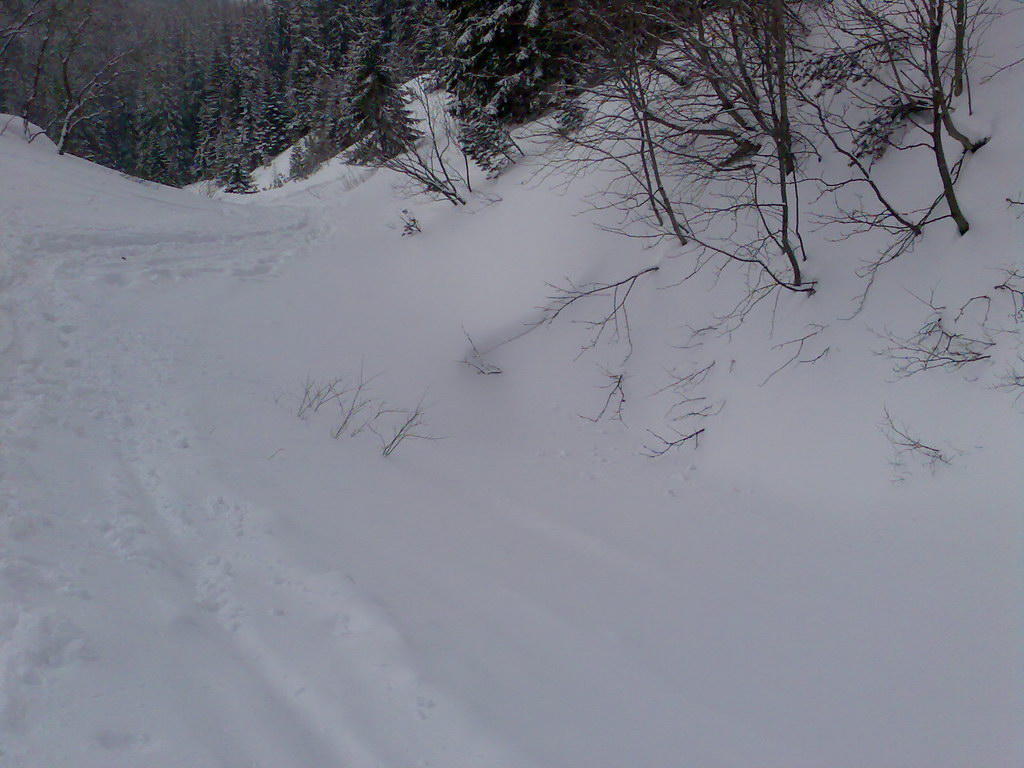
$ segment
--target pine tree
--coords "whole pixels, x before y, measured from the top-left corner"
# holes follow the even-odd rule
[[[294,145],[289,158],[289,178],[293,179],[302,179],[308,177],[310,173],[308,153],[306,145],[306,140],[301,140]]]
[[[257,191],[252,176],[250,163],[242,137],[237,132],[227,137],[222,148],[220,167],[217,177],[225,192],[240,194],[249,194]]]
[[[345,78],[345,113],[352,135],[359,141],[352,154],[354,163],[386,160],[409,149],[422,136],[415,126],[415,119],[408,108],[406,98],[396,83],[388,61],[389,45],[384,41],[378,24],[371,23],[351,51]]]
[[[225,133],[230,124],[229,105],[229,96],[226,91],[229,80],[228,54],[225,41],[220,41],[212,50],[210,60],[206,68],[200,101],[198,116],[198,132],[199,136],[193,168],[193,172],[197,177],[204,178],[217,173],[221,165],[221,149]]]
[[[322,87],[331,74],[327,65],[327,55],[323,45],[324,37],[319,18],[314,7],[314,0],[294,0],[287,20],[290,43],[290,54],[288,67],[285,77],[288,106],[292,116],[289,128],[294,137],[303,135],[312,127],[315,116],[319,114],[322,107]]]
[[[522,156],[522,152],[514,141],[507,127],[495,119],[476,111],[468,112],[464,111],[458,120],[459,136],[459,145],[463,152],[485,171],[488,177],[495,177],[506,167],[515,162],[517,158]]]
[[[520,122],[536,114],[554,102],[561,88],[572,82],[573,46],[568,30],[569,6],[567,0],[437,0],[439,7],[446,12],[447,42],[441,75],[442,83],[454,97],[457,117],[476,114],[478,119],[491,118],[502,123]]]
[[[413,61],[418,71],[434,73],[434,82],[443,68],[445,40],[445,23],[446,17],[435,0],[425,0],[418,8],[414,22]]]
[[[136,171],[142,178],[169,183],[180,183],[184,170],[184,152],[181,143],[182,128],[179,121],[180,114],[172,88],[164,81],[152,85],[141,97],[138,115],[138,135]]]
[[[252,6],[242,28],[232,42],[231,63],[230,71],[232,79],[233,121],[243,147],[253,165],[261,163],[273,154],[282,141],[279,115],[270,114],[275,89],[267,62],[268,36],[268,15],[262,6]]]
[[[358,39],[361,26],[361,19],[367,15],[368,11],[363,0],[330,0],[324,16],[323,26],[324,36],[324,46],[327,57],[327,68],[332,75],[340,73],[345,69],[349,50]]]

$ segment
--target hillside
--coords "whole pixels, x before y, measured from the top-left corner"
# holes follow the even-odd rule
[[[777,293],[734,322],[722,317],[747,294],[741,273],[707,269],[696,275],[677,247],[615,234],[619,213],[591,203],[608,181],[599,171],[569,180],[547,171],[539,144],[496,180],[479,179],[464,208],[410,194],[395,174],[330,163],[312,177],[253,195],[210,197],[132,179],[23,138],[10,124],[0,144],[0,765],[149,768],[506,767],[1010,768],[1022,762],[1022,398],[1008,378],[1021,364],[1019,309],[1005,283],[1021,264],[1024,223],[1005,202],[1024,191],[1024,69],[1000,71],[1024,37],[1021,13],[991,30],[970,120],[992,138],[965,162],[957,185],[973,225],[963,238],[949,220],[928,227],[913,250],[878,270],[865,298],[872,244],[808,233],[814,295]],[[901,376],[895,346],[932,320],[934,306],[992,346],[980,362]],[[631,284],[624,315],[605,290],[552,317],[562,287],[612,284],[655,266]],[[880,176],[912,193],[924,174],[915,155],[882,158]],[[403,238],[403,210],[423,230]],[[702,433],[654,458],[676,437]]]

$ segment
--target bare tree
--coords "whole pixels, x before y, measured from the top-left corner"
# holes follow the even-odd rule
[[[468,168],[464,174],[455,169],[450,158],[453,153],[466,163],[466,159],[454,138],[455,129],[452,119],[436,95],[433,99],[421,81],[417,80],[410,84],[406,92],[420,116],[424,137],[405,152],[390,159],[385,166],[404,175],[428,192],[439,196],[457,206],[467,204],[461,188],[471,191]]]
[[[618,171],[607,192],[626,217],[622,230],[629,231],[628,221],[644,221],[694,254],[697,268],[716,256],[751,266],[771,285],[795,291],[813,291],[803,274],[804,254],[800,235],[798,154],[801,138],[792,118],[790,92],[797,52],[791,41],[803,30],[786,3],[736,0],[708,6],[696,2],[666,3],[651,2],[613,3],[614,11],[608,14],[603,3],[586,6],[579,34],[595,58],[589,86],[578,103],[588,110],[576,129],[568,133],[556,125],[551,133],[566,147],[564,167],[575,173],[593,164]]]
[[[833,146],[841,146],[840,134],[854,141],[842,151],[869,184],[885,210],[884,217],[915,233],[931,220],[934,204],[916,217],[901,214],[870,178],[869,162],[888,150],[928,149],[933,159],[942,191],[938,202],[942,200],[962,236],[971,228],[954,188],[960,161],[951,161],[946,147],[946,136],[958,143],[963,153],[973,153],[986,143],[986,137],[970,138],[958,127],[954,114],[954,99],[963,92],[979,35],[995,16],[988,0],[893,0],[884,4],[866,0],[851,0],[825,6],[823,30],[833,43],[825,64],[846,76],[843,87],[856,112],[869,112],[869,119],[852,126],[839,113],[819,118],[818,124]]]
[[[7,109],[17,111],[21,117],[42,127],[63,154],[75,129],[82,124],[100,117],[109,107],[102,100],[123,74],[130,54],[136,46],[134,31],[125,32],[123,20],[118,18],[119,3],[100,4],[92,0],[30,0],[21,10],[14,22],[0,26],[0,60],[15,58],[15,47],[17,61],[4,61],[4,67],[10,69],[12,76],[8,92],[3,95]]]
[[[26,3],[6,2],[0,5],[0,67],[6,68],[5,57],[8,51],[16,39],[26,34],[35,24],[39,23],[45,12],[47,0],[30,0]]]
[[[121,74],[119,67],[132,49],[128,48],[111,55],[84,72],[76,66],[75,58],[81,42],[77,31],[59,58],[61,89],[62,93],[60,110],[53,124],[60,125],[56,142],[59,154],[64,154],[70,133],[81,123],[97,116],[105,107],[97,103],[99,96],[112,85]],[[87,20],[83,18],[81,25],[88,24]]]

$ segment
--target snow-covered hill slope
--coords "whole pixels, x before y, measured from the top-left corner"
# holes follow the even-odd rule
[[[992,289],[1021,257],[1021,222],[1005,209],[1024,178],[1018,145],[1024,118],[1021,72],[1008,71],[974,94],[976,113],[992,127],[993,141],[967,164],[959,184],[976,224],[967,239],[938,224],[912,254],[883,269],[859,315],[858,244],[816,242],[818,294],[759,309],[734,331],[687,343],[731,299],[735,281],[701,276],[684,284],[685,261],[601,230],[614,213],[583,214],[586,179],[563,192],[525,163],[477,193],[466,210],[404,196],[388,173],[365,174],[334,164],[310,179],[243,200],[215,200],[122,177],[6,131],[0,145],[0,765],[150,768],[211,767],[675,768],[679,766],[1007,768],[1021,764],[1022,404],[997,385],[1018,354],[1020,337],[999,298],[997,356],[977,367],[894,380],[884,335],[913,333],[930,312],[910,292],[956,307]],[[608,305],[600,297],[527,334],[557,284],[609,281],[658,265],[630,294],[630,335],[579,354]],[[685,395],[714,406],[701,440],[654,460],[644,457]],[[880,426],[885,412],[952,460],[930,469],[909,454],[894,483],[893,449]],[[424,423],[386,459],[380,448],[420,404]],[[401,238],[403,208],[419,219],[423,233]],[[686,394],[670,384],[714,364]],[[620,403],[611,376],[622,374],[622,421],[611,418]],[[303,393],[320,389],[321,408],[303,407]],[[793,365],[794,341],[821,327],[807,342]],[[995,30],[1012,50],[1017,27]]]

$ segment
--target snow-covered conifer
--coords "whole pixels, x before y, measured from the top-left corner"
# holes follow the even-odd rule
[[[370,23],[351,50],[345,78],[345,113],[352,136],[359,141],[352,155],[356,162],[388,159],[410,148],[422,136],[415,126],[415,120],[407,105],[407,97],[396,82],[388,60],[389,46],[383,38],[378,24]]]
[[[518,122],[538,113],[556,100],[559,89],[572,80],[572,44],[566,28],[568,5],[558,0],[438,0],[439,7],[446,12],[447,44],[441,75],[442,83],[456,98],[456,113],[468,114],[474,112],[501,122]]]

